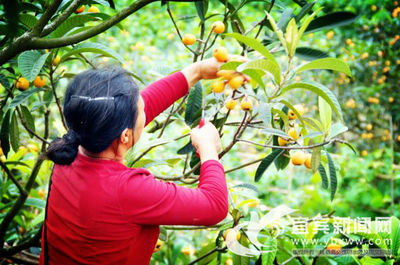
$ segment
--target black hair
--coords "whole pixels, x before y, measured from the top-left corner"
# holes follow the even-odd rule
[[[129,73],[121,68],[115,67],[111,68],[94,69],[83,72],[75,77],[72,82],[68,85],[64,100],[64,116],[69,130],[62,138],[58,138],[51,142],[47,151],[47,157],[55,163],[64,165],[72,163],[77,155],[79,145],[83,146],[86,150],[96,153],[103,151],[108,148],[115,139],[119,137],[123,130],[127,128],[134,128],[137,116],[137,104],[139,96],[139,92],[138,87]]]

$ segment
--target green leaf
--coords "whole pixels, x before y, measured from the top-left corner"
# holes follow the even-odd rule
[[[41,91],[44,89],[42,88],[38,88],[34,87],[36,88],[29,89],[25,91],[24,91],[16,96],[9,105],[8,108],[10,109],[15,107],[19,105],[29,98],[31,96],[37,92]]]
[[[192,146],[191,141],[188,142],[188,143],[177,151],[178,154],[187,154],[193,151],[194,149],[193,144]]]
[[[250,77],[251,79],[250,83],[254,81],[263,88],[263,89],[265,93],[265,86],[264,82],[262,78],[265,74],[265,72],[261,70],[253,69],[246,69],[242,71],[242,73]]]
[[[8,110],[5,115],[3,119],[2,118],[2,123],[0,133],[0,137],[1,147],[5,156],[7,157],[7,155],[10,150],[9,134],[10,128],[10,124],[11,110]]]
[[[313,32],[328,28],[329,29],[334,28],[332,27],[337,27],[350,24],[354,22],[357,18],[357,15],[351,12],[343,11],[339,11],[341,12],[334,12],[317,18],[312,21],[307,28],[306,32],[310,33]]]
[[[351,76],[351,71],[348,65],[343,61],[339,59],[333,58],[321,58],[323,59],[318,59],[305,64],[299,67],[296,71],[298,73],[307,70],[321,69],[337,71],[344,73],[349,76]]]
[[[273,56],[263,44],[257,40],[253,38],[242,35],[238,33],[228,33],[223,35],[234,38],[238,41],[248,46],[258,52],[262,55],[267,59],[273,61],[277,64],[277,63],[274,57]]]
[[[289,57],[291,57],[295,54],[296,46],[297,48],[298,30],[297,25],[295,19],[296,18],[292,18],[289,23],[286,29],[285,38],[287,46],[288,52]]]
[[[278,170],[281,170],[285,169],[288,165],[290,161],[290,155],[288,150],[284,150],[286,151],[281,154],[281,155],[276,158],[274,162],[275,166]]]
[[[258,113],[258,114],[263,123],[263,124],[265,127],[269,127],[271,124],[272,117],[271,108],[269,104],[263,102],[262,101],[257,109]]]
[[[16,111],[14,111],[11,118],[10,129],[10,142],[14,152],[17,152],[19,147],[19,131],[17,119],[16,115]]]
[[[320,166],[321,154],[321,147],[315,147],[317,148],[313,148],[312,152],[311,163],[311,168],[313,172],[315,172],[317,171],[319,166]]]
[[[289,139],[290,137],[289,135],[281,130],[273,128],[264,128],[266,129],[262,129],[262,131],[268,134],[279,136],[286,139]]]
[[[35,207],[40,209],[44,209],[46,205],[46,202],[43,200],[36,198],[29,197],[31,198],[27,198],[24,204],[24,206],[26,206]]]
[[[6,76],[1,73],[0,74],[0,84],[4,86],[4,88],[9,89],[10,89],[10,84]]]
[[[81,14],[77,15],[71,16],[58,26],[56,30],[54,30],[51,34],[52,37],[56,38],[64,36],[67,33],[71,30],[77,27],[83,26],[86,23],[90,21],[96,21],[100,20],[99,18],[91,15]]]
[[[86,43],[79,44],[77,45],[71,50],[62,56],[60,62],[61,63],[63,62],[71,56],[75,55],[80,53],[89,52],[100,54],[104,56],[113,58],[117,60],[122,63],[125,63],[125,61],[122,57],[121,55],[120,55],[112,49],[109,48],[101,44],[97,43],[90,42],[86,42]]]
[[[204,256],[204,255],[212,250],[216,247],[216,245],[215,241],[209,242],[206,246],[202,247],[198,253],[198,256]],[[211,264],[209,263],[218,257],[218,253],[216,250],[215,252],[210,255],[209,255],[202,259],[196,264],[201,265]]]
[[[348,130],[348,127],[347,127],[341,123],[336,123],[332,124],[330,133],[329,137],[332,138],[336,137],[336,136],[345,132]]]
[[[289,22],[293,16],[293,8],[285,8],[282,13],[279,17],[279,19],[277,23],[277,27],[283,31],[287,29],[287,26]]]
[[[200,19],[200,20],[204,22],[205,20],[206,8],[206,4],[204,0],[200,0],[202,1],[196,1],[195,4],[196,10],[198,15]]]
[[[243,64],[243,62],[235,61],[231,61],[226,63],[225,62],[222,66],[221,64],[220,70],[236,70],[236,69],[239,65]]]
[[[37,22],[38,21],[36,17],[33,15],[25,13],[21,14],[20,14],[19,18],[22,24],[28,28],[29,29],[31,29]]]
[[[296,50],[296,51],[295,55],[301,59],[310,61],[322,58],[325,58],[329,56],[326,52],[312,48],[306,47],[298,47]]]
[[[50,54],[51,53],[45,53],[43,54],[36,50],[30,50],[22,53],[18,56],[18,67],[24,77],[30,81],[30,82],[34,80],[39,73],[43,66],[47,58]]]
[[[299,30],[297,42],[298,43],[304,33],[308,28],[310,24],[313,20],[316,15],[324,8],[320,7],[308,17],[307,18],[301,26]]]
[[[391,246],[392,254],[394,257],[398,257],[400,254],[400,222],[398,218],[394,216],[392,216],[391,219],[392,219],[391,228],[391,238],[392,242]]]
[[[328,182],[327,174],[325,169],[323,165],[322,164],[321,162],[318,167],[318,170],[320,174],[322,182],[322,185],[323,189],[327,189],[329,185]]]
[[[190,90],[187,102],[186,110],[185,115],[185,121],[187,125],[191,125],[195,119],[196,117],[195,115],[197,111],[201,109],[202,106],[203,90],[201,85],[200,82],[196,83],[194,89]]]
[[[302,18],[308,13],[310,12],[312,8],[315,4],[318,1],[315,1],[308,3],[302,7],[302,8],[299,13],[295,16],[296,22],[299,23]]]
[[[272,111],[273,115],[278,114],[278,115],[281,119],[285,126],[285,127],[289,127],[289,120],[287,114],[281,110],[273,108],[272,107]]]
[[[20,108],[22,116],[25,122],[27,127],[34,132],[35,132],[35,124],[34,119],[31,113],[27,107],[22,105],[21,104]],[[30,134],[31,137],[34,135]]]
[[[247,62],[241,65],[236,69],[240,72],[241,72],[246,69],[257,69],[265,71],[271,73],[274,78],[275,82],[279,85],[281,81],[279,65],[275,61],[263,59],[257,59],[259,60],[255,60]]]
[[[336,170],[334,163],[331,157],[327,151],[326,154],[326,155],[328,159],[328,164],[330,181],[331,193],[331,200],[333,200],[336,192],[337,187],[337,183]]]
[[[343,119],[341,108],[339,103],[335,95],[327,88],[321,84],[313,82],[305,82],[303,83],[294,83],[287,86],[282,89],[281,94],[283,94],[291,90],[296,88],[300,88],[308,90],[313,92],[319,96],[321,96],[331,107],[334,112],[338,115],[340,120],[344,120]]]
[[[306,124],[310,127],[317,131],[321,132],[323,131],[323,127],[321,123],[316,119],[308,117],[304,117],[303,119]]]
[[[273,162],[278,157],[283,153],[285,152],[285,149],[274,149],[269,155],[262,160],[258,167],[256,171],[255,178],[255,182],[258,182],[264,173]]]
[[[321,122],[324,128],[324,132],[327,133],[330,128],[331,121],[332,119],[332,110],[330,106],[322,97],[318,97],[318,108]]]
[[[278,27],[273,17],[268,13],[266,13],[267,18],[270,23],[271,26],[273,30],[277,36],[279,40],[284,48],[286,52],[287,54],[288,52],[287,45],[285,39],[284,39],[282,30]]]
[[[276,238],[271,237],[269,236],[263,246],[262,250],[267,252],[262,254],[261,263],[263,265],[273,265],[277,252],[278,247]]]

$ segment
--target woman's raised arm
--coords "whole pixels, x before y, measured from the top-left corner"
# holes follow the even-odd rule
[[[217,77],[217,72],[221,64],[213,58],[212,58],[194,63],[186,67],[180,71],[156,81],[140,92],[145,104],[146,123],[145,125],[149,124],[152,120],[169,107],[176,101],[188,93],[189,88],[202,79],[212,79]]]

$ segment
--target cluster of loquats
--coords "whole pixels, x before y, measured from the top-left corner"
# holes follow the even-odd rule
[[[162,244],[162,242],[159,238],[156,243],[155,247],[153,251],[153,253],[159,252],[161,250],[163,242]]]
[[[14,82],[14,84],[17,89],[21,91],[25,91],[29,89],[30,85],[30,82],[24,77],[18,77]],[[46,78],[43,76],[38,76],[34,79],[33,84],[35,87],[40,88],[46,85]]]
[[[290,154],[290,158],[293,165],[299,166],[304,164],[306,168],[311,169],[311,159],[312,155],[310,153],[298,150],[294,151]],[[294,124],[288,129],[287,133],[290,138],[286,139],[282,137],[278,137],[278,142],[279,146],[287,146],[288,144],[295,143],[297,139],[301,136],[301,132],[297,126]],[[307,110],[302,104],[298,104],[294,106],[295,111],[296,109],[297,115],[291,108],[288,112],[288,116],[289,120],[294,121],[298,118],[297,114],[301,116],[307,112]]]
[[[98,7],[92,5],[88,8],[87,12],[92,13],[99,13],[100,11]],[[86,5],[81,5],[77,10],[76,8],[75,13],[78,14],[84,12],[86,7],[84,6]]]
[[[211,30],[216,34],[220,34],[224,32],[226,27],[225,28],[225,24],[221,21],[217,21],[213,23],[212,26]],[[182,38],[182,43],[187,46],[189,46],[195,44],[197,40],[194,34],[185,34]]]
[[[217,72],[218,79],[210,84],[213,92],[218,94],[224,92],[226,86],[230,87],[232,91],[235,91],[251,80],[245,75],[239,72],[232,70],[221,70]],[[220,62],[228,62],[228,52],[226,48],[222,47],[218,47],[213,50],[213,55],[216,60]],[[245,111],[252,111],[252,103],[246,94],[240,104],[241,109]],[[234,94],[232,94],[232,98],[228,99],[225,104],[225,107],[229,110],[233,110],[237,104],[236,99],[233,98]]]

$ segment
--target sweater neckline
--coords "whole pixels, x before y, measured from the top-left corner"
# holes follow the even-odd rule
[[[119,162],[113,160],[97,158],[93,158],[86,155],[78,151],[77,157],[79,160],[104,164],[102,163],[112,164],[121,167],[126,167],[125,165]]]

